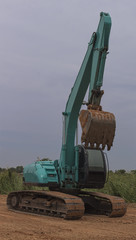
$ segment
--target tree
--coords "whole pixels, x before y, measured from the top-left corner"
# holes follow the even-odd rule
[[[115,170],[115,173],[118,174],[125,174],[126,172],[126,170],[125,169],[121,169],[119,170]]]
[[[16,169],[17,174],[18,173],[22,173],[23,171],[23,166],[17,166]]]

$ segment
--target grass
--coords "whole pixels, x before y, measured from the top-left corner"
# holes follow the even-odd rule
[[[124,174],[118,173],[110,173],[108,182],[106,183],[104,188],[100,191],[111,195],[113,195],[118,196],[123,198],[128,202],[136,202],[136,174],[131,172],[132,173],[122,173]]]
[[[105,184],[104,188],[100,189],[85,189],[88,191],[92,191],[103,192],[103,193],[115,196],[121,197],[121,198],[125,199],[126,202],[136,202],[136,173],[124,173],[122,174],[118,172],[119,173],[116,173],[110,172],[108,182],[106,183]]]
[[[0,193],[3,194],[7,194],[12,191],[21,190],[23,187],[22,177],[17,173],[15,172],[11,172],[10,170],[6,170],[0,173]]]
[[[136,202],[136,172],[131,171],[130,173],[117,171],[118,172],[110,172],[108,181],[103,189],[97,190],[95,191],[99,191],[108,194],[122,197],[123,198],[128,202]],[[23,186],[22,176],[19,174],[15,172],[13,172],[9,170],[6,170],[0,173],[0,194],[7,194],[12,191],[22,190],[27,189],[38,189],[40,188],[33,187],[29,188],[25,186]],[[90,191],[90,189],[87,190]]]
[[[13,191],[24,190],[43,190],[48,188],[40,188],[32,186],[27,186],[23,185],[23,180],[22,175],[14,171],[10,171],[10,169],[8,170],[2,171],[0,174],[0,194],[7,194]]]

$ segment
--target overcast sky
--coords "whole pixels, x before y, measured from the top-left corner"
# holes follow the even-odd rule
[[[112,21],[112,26],[109,45],[109,50],[110,54],[108,54],[105,68],[103,88],[105,92],[102,101],[103,110],[112,112],[116,115],[117,126],[114,146],[108,154],[110,169],[125,169],[127,170],[136,169],[136,12],[136,0],[120,0],[116,1],[110,0],[46,0],[0,0],[0,167],[8,167],[20,165],[25,165],[34,161],[39,157],[42,158],[47,157],[53,160],[58,159],[60,154],[62,139],[62,113],[84,57],[87,47],[89,41],[93,32],[96,31],[99,21],[101,11],[107,12],[111,15]]]

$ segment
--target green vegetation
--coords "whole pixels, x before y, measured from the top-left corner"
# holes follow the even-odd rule
[[[108,181],[103,189],[97,190],[95,191],[99,191],[107,194],[119,196],[123,198],[128,202],[136,202],[136,170],[133,170],[129,172],[129,173],[122,169],[114,172],[112,171],[109,172],[109,177]],[[22,177],[22,173],[23,167],[19,166],[15,168],[5,169],[1,169],[0,167],[0,194],[7,194],[12,191],[28,189],[27,187],[23,185]],[[29,188],[30,189],[38,189],[34,187],[33,187]],[[88,191],[90,191],[89,188]]]
[[[14,171],[9,170],[5,170],[0,172],[0,194],[6,194],[12,191],[19,190],[21,190],[23,186],[22,179],[21,175]]]
[[[115,171],[115,173],[111,171],[110,170],[108,182],[106,183],[104,188],[100,191],[111,195],[113,195],[118,196],[123,198],[128,202],[136,202],[136,171],[134,170],[133,170],[128,173],[124,170],[117,170],[119,171]]]
[[[23,173],[23,166],[18,166],[15,168],[13,167],[9,168],[8,171],[13,172],[19,173]],[[0,168],[0,173],[6,171],[7,169],[3,168]]]
[[[7,194],[13,191],[24,190],[36,190],[40,189],[43,190],[48,188],[40,188],[31,186],[27,186],[23,185],[23,167],[21,166],[19,166],[15,168],[4,169],[0,168],[0,194]]]

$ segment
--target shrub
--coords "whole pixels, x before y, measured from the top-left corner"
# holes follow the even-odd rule
[[[115,173],[118,174],[125,174],[126,172],[126,170],[124,169],[119,169],[121,170],[116,170]]]
[[[0,177],[0,193],[3,194],[10,193],[8,192],[13,191],[20,190],[22,187],[22,177],[20,175],[13,171],[9,170],[4,170],[6,171],[1,172]]]
[[[103,189],[87,189],[85,190],[92,191],[98,191],[111,195],[115,195],[123,198],[128,202],[136,202],[136,172],[130,171],[132,172],[128,173],[125,170],[124,174],[123,172],[119,170],[115,172],[115,173],[111,171],[109,173],[109,177],[108,181],[105,185]],[[10,192],[20,190],[27,190],[35,189],[35,190],[39,189],[44,190],[46,189],[47,191],[47,188],[42,188],[26,186],[23,185],[22,176],[23,175],[21,175],[15,171],[12,171],[12,169],[7,169],[9,170],[4,170],[0,172],[0,194],[7,194]]]

